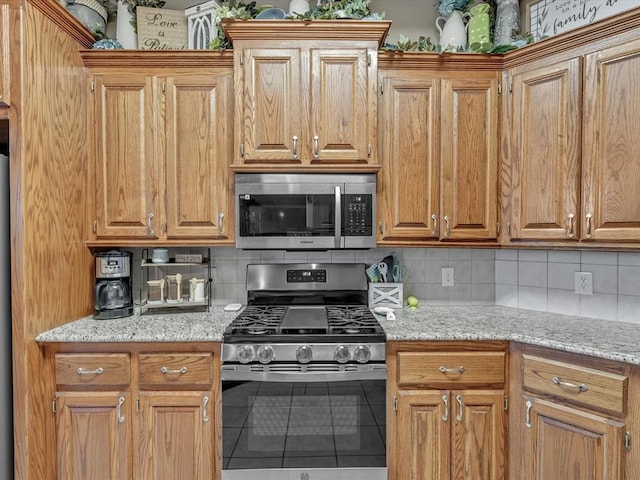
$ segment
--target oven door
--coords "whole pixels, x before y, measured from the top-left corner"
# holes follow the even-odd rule
[[[345,371],[345,365],[294,365],[290,366],[223,365],[222,384],[223,480],[261,479],[266,480],[386,480],[386,367],[382,365],[365,365],[351,366],[355,371]]]

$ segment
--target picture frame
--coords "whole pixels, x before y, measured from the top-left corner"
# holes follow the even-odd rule
[[[581,0],[580,2],[571,0],[529,0],[525,5],[525,24],[535,41],[561,34],[596,22],[632,9],[640,7],[640,0]]]

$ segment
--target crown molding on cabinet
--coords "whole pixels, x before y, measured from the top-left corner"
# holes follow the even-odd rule
[[[28,3],[32,5],[57,25],[62,30],[68,34],[79,43],[86,48],[90,48],[96,40],[95,36],[78,20],[72,15],[59,3],[53,0],[28,0]]]
[[[187,68],[197,67],[201,68],[212,67],[233,67],[233,51],[193,50],[97,50],[84,50],[80,52],[84,66],[90,68],[120,68],[124,65],[128,66],[156,68],[169,66],[173,69],[182,67]]]

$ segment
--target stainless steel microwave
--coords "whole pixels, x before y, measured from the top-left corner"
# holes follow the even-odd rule
[[[235,174],[236,213],[236,247],[246,249],[283,249],[290,250],[367,249],[376,247],[376,238],[374,225],[376,216],[376,174]]]

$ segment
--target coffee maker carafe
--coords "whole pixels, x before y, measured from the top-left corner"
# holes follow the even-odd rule
[[[94,305],[96,312],[93,318],[100,319],[110,319],[131,316],[133,312],[132,280],[130,275],[131,253],[113,250],[106,252],[95,253],[96,277],[96,282],[94,290]]]

